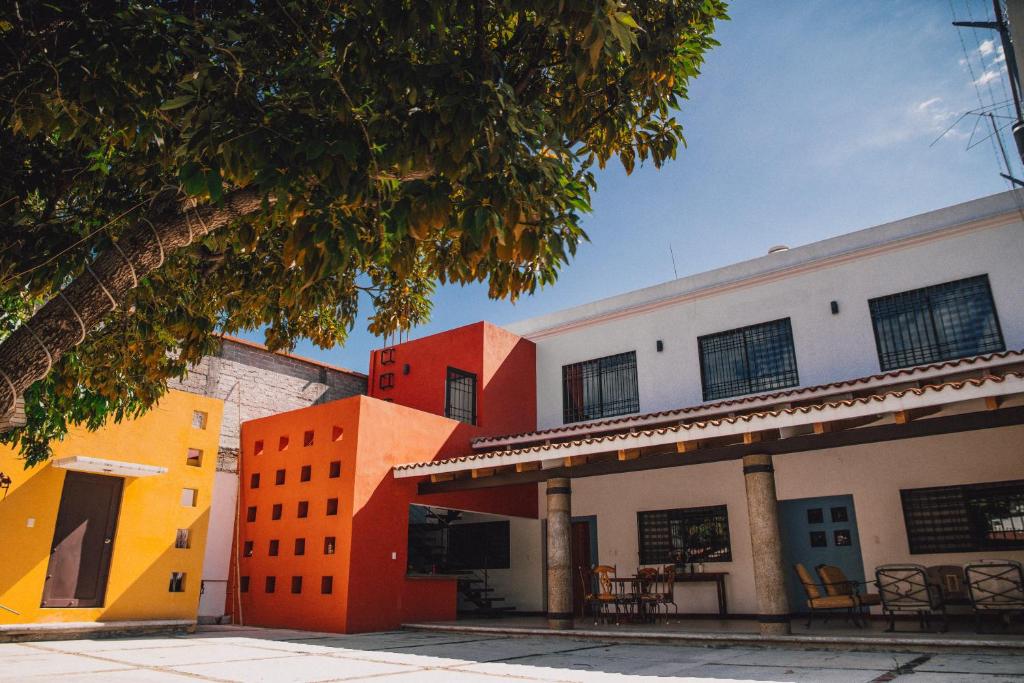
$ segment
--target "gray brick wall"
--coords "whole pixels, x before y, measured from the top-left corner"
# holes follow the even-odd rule
[[[364,393],[367,387],[366,377],[358,373],[343,371],[293,357],[277,354],[230,339],[224,339],[219,354],[206,357],[192,369],[186,379],[170,382],[171,388],[222,399],[225,403],[220,436],[220,451],[218,455],[218,471],[236,471],[239,446],[240,424],[245,421]]]

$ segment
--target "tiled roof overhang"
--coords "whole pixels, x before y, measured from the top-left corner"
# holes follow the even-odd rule
[[[903,389],[895,389],[857,398],[821,402],[817,404],[777,409],[637,431],[633,430],[588,438],[521,448],[493,451],[444,460],[398,466],[393,470],[396,478],[461,472],[530,463],[548,464],[570,458],[618,451],[623,452],[654,447],[779,430],[791,430],[859,418],[879,418],[888,414],[908,415],[914,412],[977,400],[994,400],[1024,393],[1024,371],[1012,371],[1000,376],[994,374]]]
[[[596,421],[576,423],[539,431],[494,437],[481,437],[472,440],[473,449],[484,450],[569,438],[660,424],[682,419],[688,420],[737,411],[748,411],[789,402],[806,401],[841,393],[868,390],[905,382],[920,382],[974,370],[987,370],[1024,362],[1024,351],[1012,350],[1003,352],[907,368],[843,381],[733,399],[669,410]]]

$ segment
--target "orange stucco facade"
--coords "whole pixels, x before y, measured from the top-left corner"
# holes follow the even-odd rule
[[[394,628],[408,620],[455,618],[456,588],[454,579],[407,577],[408,508],[413,503],[527,517],[537,515],[537,490],[533,485],[419,497],[416,479],[394,479],[392,467],[470,451],[470,437],[534,429],[535,417],[534,344],[491,325],[480,323],[396,346],[388,362],[383,364],[380,350],[371,359],[371,396],[352,397],[242,424],[237,562],[228,597],[229,609],[236,623],[342,632],[359,632]],[[444,418],[446,371],[450,366],[477,375],[477,425]],[[385,372],[395,372],[388,389],[380,389],[379,376]],[[271,554],[271,541],[276,541],[276,554]]]

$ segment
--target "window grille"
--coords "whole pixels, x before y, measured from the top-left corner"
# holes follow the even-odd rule
[[[698,338],[703,396],[705,402],[739,395],[771,391],[797,385],[799,381],[790,319],[786,318],[704,336]]]
[[[727,505],[669,510],[638,512],[638,525],[640,564],[731,562],[731,554]]]
[[[639,404],[636,355],[634,351],[562,366],[563,390],[563,422],[569,423],[639,412]]]
[[[872,299],[869,303],[881,370],[886,370],[1000,351],[1005,348],[987,274]]]
[[[1024,480],[992,483],[900,490],[909,547],[912,554],[1020,550],[1024,549]]]
[[[336,538],[331,536],[327,536],[324,540],[324,555],[331,555],[335,554],[336,546]]]
[[[469,424],[476,424],[476,388],[477,378],[475,374],[448,367],[446,383],[445,416]]]

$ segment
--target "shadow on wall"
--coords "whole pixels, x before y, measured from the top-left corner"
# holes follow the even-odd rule
[[[45,545],[40,542],[40,552],[27,552],[23,546],[20,552],[11,552],[5,541],[0,564],[0,596],[4,595],[30,574],[39,573],[41,578],[37,594],[30,600],[22,596],[0,597],[0,602],[11,608],[20,611],[28,607],[34,601],[33,608],[37,608],[42,598],[42,583],[49,560],[49,549],[53,536],[59,502],[50,496],[54,483],[46,477],[59,476],[63,485],[63,471],[43,472],[31,468],[10,476],[14,477],[28,477],[0,501],[0,539],[9,539],[16,528],[26,527],[29,519],[33,520],[35,533],[46,536]],[[0,610],[0,621],[4,621],[4,616],[14,616]],[[35,466],[41,468],[46,465]]]
[[[189,529],[192,543],[189,549],[174,548],[174,538],[168,544],[168,548],[139,572],[134,572],[135,578],[115,596],[111,595],[109,583],[105,608],[96,621],[114,621],[136,619],[191,619],[195,617],[200,598],[203,546],[196,542],[204,539],[209,522],[209,509],[205,509]],[[186,570],[182,592],[174,593],[169,592],[171,573]],[[116,563],[119,548],[115,547],[114,553]],[[199,554],[198,561],[188,554]],[[124,553],[126,548],[122,545],[119,552]],[[112,563],[111,580],[115,568]],[[132,512],[121,510],[123,514]],[[147,514],[140,510],[137,514]],[[132,539],[125,539],[129,544]]]
[[[24,528],[30,518],[34,520],[31,543],[23,543],[19,553],[4,548],[0,565],[0,603],[22,614],[15,615],[0,609],[0,623],[37,623],[68,620],[66,616],[81,613],[83,620],[112,621],[136,619],[193,619],[199,602],[203,548],[209,521],[209,509],[204,509],[189,527],[191,548],[185,549],[174,548],[175,537],[148,538],[122,537],[121,530],[124,521],[132,515],[150,515],[153,511],[137,505],[128,505],[122,500],[103,607],[82,607],[40,608],[41,604],[65,472],[46,465],[49,470],[26,470],[27,480],[0,502],[0,537],[9,536],[16,526]],[[175,571],[186,571],[184,592],[168,595],[171,575]],[[150,553],[133,549],[135,545],[166,545],[165,549],[143,566],[138,560]],[[125,492],[133,484],[132,479],[125,479]],[[59,495],[52,496],[55,486]]]

